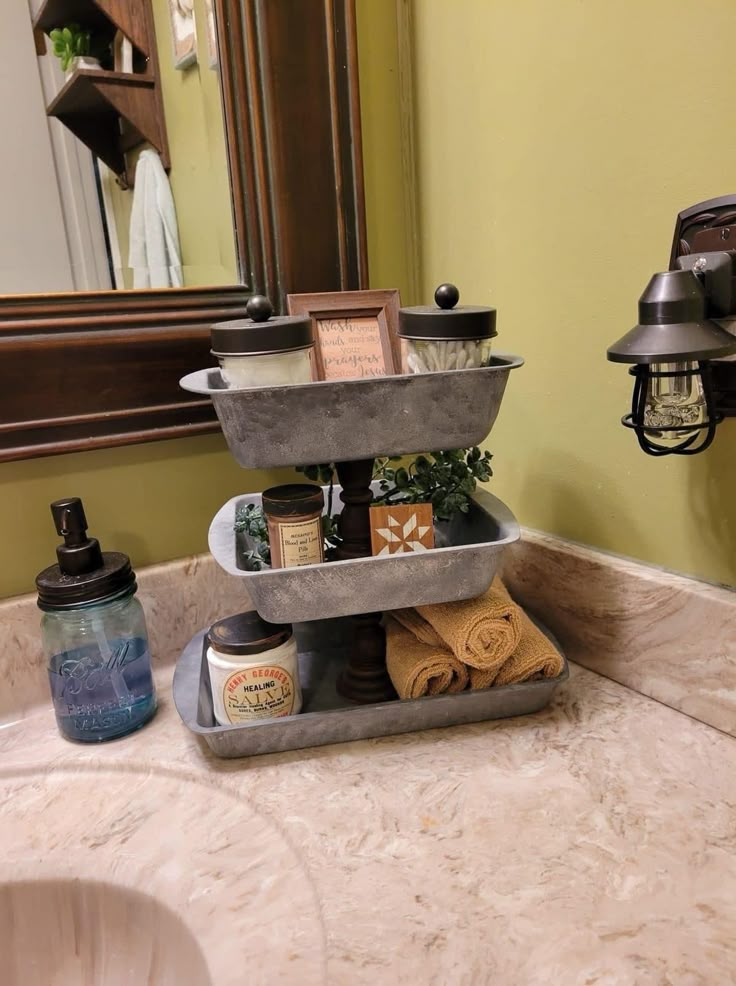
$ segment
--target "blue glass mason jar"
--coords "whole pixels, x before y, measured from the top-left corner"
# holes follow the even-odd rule
[[[117,552],[102,552],[96,539],[85,536],[87,526],[81,501],[76,497],[51,504],[58,532],[66,539],[57,549],[58,564],[44,570],[35,580],[39,593],[38,604],[43,612],[41,626],[53,702],[59,730],[69,739],[84,742],[98,742],[123,736],[143,726],[157,709],[144,611],[135,596],[137,584],[128,556]]]

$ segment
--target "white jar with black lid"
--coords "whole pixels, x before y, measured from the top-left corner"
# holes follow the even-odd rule
[[[208,633],[207,657],[215,717],[219,725],[229,725],[298,714],[302,706],[302,693],[299,678],[296,642],[291,625],[267,623],[254,610],[223,619],[213,624]]]
[[[253,296],[245,306],[249,318],[218,323],[211,326],[211,352],[218,360],[223,381],[228,389],[245,389],[310,383],[313,379],[312,360],[314,341],[312,322],[309,316],[272,316],[273,309],[269,300],[264,296]]]

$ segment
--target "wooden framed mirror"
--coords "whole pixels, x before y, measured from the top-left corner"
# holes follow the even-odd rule
[[[282,309],[288,293],[360,289],[367,281],[354,0],[210,0],[187,0],[182,10],[194,9],[198,65],[177,66],[188,56],[162,18],[176,14],[181,0],[32,0],[27,39],[38,55],[39,87],[56,68],[44,31],[65,20],[98,24],[116,59],[126,56],[119,40],[130,41],[127,66],[116,62],[106,69],[80,69],[67,80],[57,78],[57,92],[46,107],[65,107],[54,133],[63,154],[95,177],[96,188],[82,196],[61,182],[56,207],[70,229],[69,217],[103,207],[97,242],[89,235],[75,246],[67,234],[70,270],[94,280],[95,270],[125,290],[45,290],[40,273],[16,293],[2,280],[20,249],[0,269],[0,461],[141,442],[218,430],[211,404],[180,391],[177,380],[188,371],[210,364],[209,327],[212,322],[241,316],[252,293],[265,293]],[[186,244],[181,241],[181,286],[128,290],[129,273],[114,267],[109,219],[130,222],[140,148],[155,148],[169,176],[181,229],[187,221],[197,249],[206,238],[208,213],[225,200],[231,203],[232,230],[207,235],[217,246],[217,263],[189,270]],[[178,175],[197,170],[186,144],[197,117],[206,129],[205,144],[214,160],[219,122],[209,103],[198,102],[195,71],[207,86],[219,79],[225,152],[222,176],[202,196],[198,215],[187,195],[177,201]],[[157,139],[142,140],[145,126],[129,103],[109,92],[122,83],[124,89],[160,89],[162,114]],[[167,84],[186,89],[191,110],[178,117],[168,109]],[[107,151],[107,218],[98,165],[102,136],[117,146]],[[152,14],[157,44],[150,47],[131,11],[140,7],[142,17]],[[36,239],[52,257],[59,257],[49,225]],[[127,80],[119,69],[133,65],[141,79]],[[128,188],[111,187],[115,167]],[[48,181],[39,183],[39,191],[50,203]],[[227,282],[227,257],[234,276]],[[124,206],[110,208],[111,196]]]

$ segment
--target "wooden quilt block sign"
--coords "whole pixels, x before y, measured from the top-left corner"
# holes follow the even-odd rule
[[[370,508],[371,542],[373,556],[381,556],[412,552],[422,552],[434,547],[433,517],[431,504],[403,504],[391,506],[375,506]]]

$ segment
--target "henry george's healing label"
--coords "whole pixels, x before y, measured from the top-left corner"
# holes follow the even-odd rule
[[[323,541],[320,518],[317,518],[302,522],[290,523],[279,522],[279,532],[281,564],[283,568],[319,563],[323,561],[322,547]]]
[[[282,667],[262,665],[236,671],[228,677],[223,686],[223,703],[229,722],[236,723],[256,719],[291,716],[294,705],[295,692],[292,676]]]

